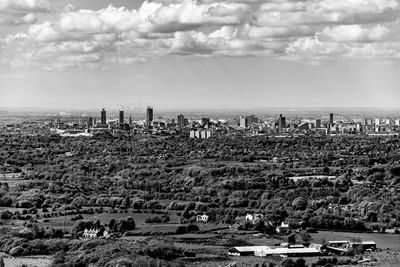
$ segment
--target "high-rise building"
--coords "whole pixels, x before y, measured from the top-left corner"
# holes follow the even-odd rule
[[[321,128],[321,119],[316,119],[316,125],[315,123],[316,127],[317,128]]]
[[[246,128],[251,125],[255,123],[258,123],[259,121],[258,117],[257,117],[254,115],[249,115],[247,116],[241,116],[240,119],[239,123],[241,128]]]
[[[278,121],[279,134],[280,133],[282,133],[284,128],[286,128],[286,118],[281,115],[283,114],[280,114]]]
[[[330,121],[329,119],[330,125],[333,125],[334,124],[334,120],[333,115],[334,117],[333,113],[330,113]]]
[[[93,127],[94,123],[94,121],[93,117],[89,117],[87,122],[88,128]]]
[[[101,123],[102,125],[106,125],[106,110],[103,108],[101,112]]]
[[[153,107],[149,106],[147,108],[146,117],[146,121],[148,122],[152,122],[153,120]]]
[[[119,124],[123,124],[124,122],[124,111],[122,110],[120,111],[119,112]]]
[[[185,125],[185,120],[184,115],[180,114],[179,116],[178,114],[177,120],[177,124],[179,129],[183,129]]]
[[[247,128],[248,124],[248,120],[247,117],[242,116],[241,115],[239,124],[241,128]]]

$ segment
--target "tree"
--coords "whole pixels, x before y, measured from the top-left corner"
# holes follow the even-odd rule
[[[311,240],[311,235],[305,231],[304,231],[302,232],[301,233],[301,237],[303,241],[304,244],[309,244]]]
[[[296,244],[296,237],[294,233],[292,235],[291,233],[288,237],[288,243],[291,244]]]
[[[307,200],[303,197],[297,197],[292,203],[292,207],[296,210],[305,210],[307,207]]]
[[[298,267],[306,267],[305,263],[307,262],[302,258],[300,258],[295,261],[295,266]]]

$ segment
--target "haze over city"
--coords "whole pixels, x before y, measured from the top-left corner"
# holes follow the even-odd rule
[[[274,1],[270,2],[238,0],[234,1],[97,1],[58,0],[6,1],[0,4],[0,52],[0,108],[98,109],[103,106],[117,109],[123,106],[139,107],[151,104],[160,108],[223,108],[330,107],[397,108],[400,95],[398,88],[400,82],[398,57],[399,53],[399,2],[394,0],[332,1]]]

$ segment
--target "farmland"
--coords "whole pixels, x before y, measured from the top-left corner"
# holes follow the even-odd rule
[[[99,136],[91,138],[64,138],[54,135],[34,136],[0,136],[0,156],[4,163],[1,170],[5,173],[20,173],[16,176],[10,176],[0,184],[0,203],[2,251],[16,257],[42,255],[53,257],[53,265],[66,263],[87,265],[91,260],[98,266],[127,258],[131,261],[170,264],[228,264],[234,262],[259,262],[267,259],[228,256],[227,249],[236,246],[266,245],[271,246],[290,241],[294,244],[302,244],[310,241],[305,232],[306,228],[328,229],[311,235],[311,242],[322,243],[329,240],[371,239],[377,243],[382,263],[388,261],[383,256],[398,253],[398,235],[371,234],[370,232],[399,228],[399,194],[400,186],[399,141],[397,137],[302,137],[285,139],[260,137],[243,138],[239,136],[202,140],[192,140],[174,137],[149,137],[115,138],[111,136]],[[289,224],[292,232],[298,231],[294,238],[289,234],[280,234],[276,230],[282,223]],[[85,230],[96,229],[95,239],[84,238]],[[244,217],[259,214],[261,220],[248,222]],[[207,215],[207,223],[197,223],[197,216]],[[103,254],[103,250],[111,250],[113,254]],[[273,259],[275,263],[282,264],[282,259]]]

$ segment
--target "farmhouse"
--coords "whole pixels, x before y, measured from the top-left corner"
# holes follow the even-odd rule
[[[261,214],[248,214],[245,216],[245,220],[246,222],[250,222],[254,224],[258,222],[260,220],[264,218],[265,217]]]
[[[288,234],[292,231],[291,230],[289,226],[289,223],[282,222],[281,225],[276,228],[276,232],[279,234],[284,234],[282,235]]]
[[[209,216],[207,215],[197,215],[196,218],[196,222],[207,223],[209,218]]]
[[[294,245],[296,246],[280,247],[258,246],[238,247],[234,247],[228,250],[228,254],[234,256],[256,256],[260,257],[273,256],[301,257],[321,256],[320,245],[316,245],[308,247],[305,247],[301,245]]]
[[[83,238],[86,239],[97,238],[97,233],[98,235],[99,231],[98,229],[85,229],[83,234]]]

